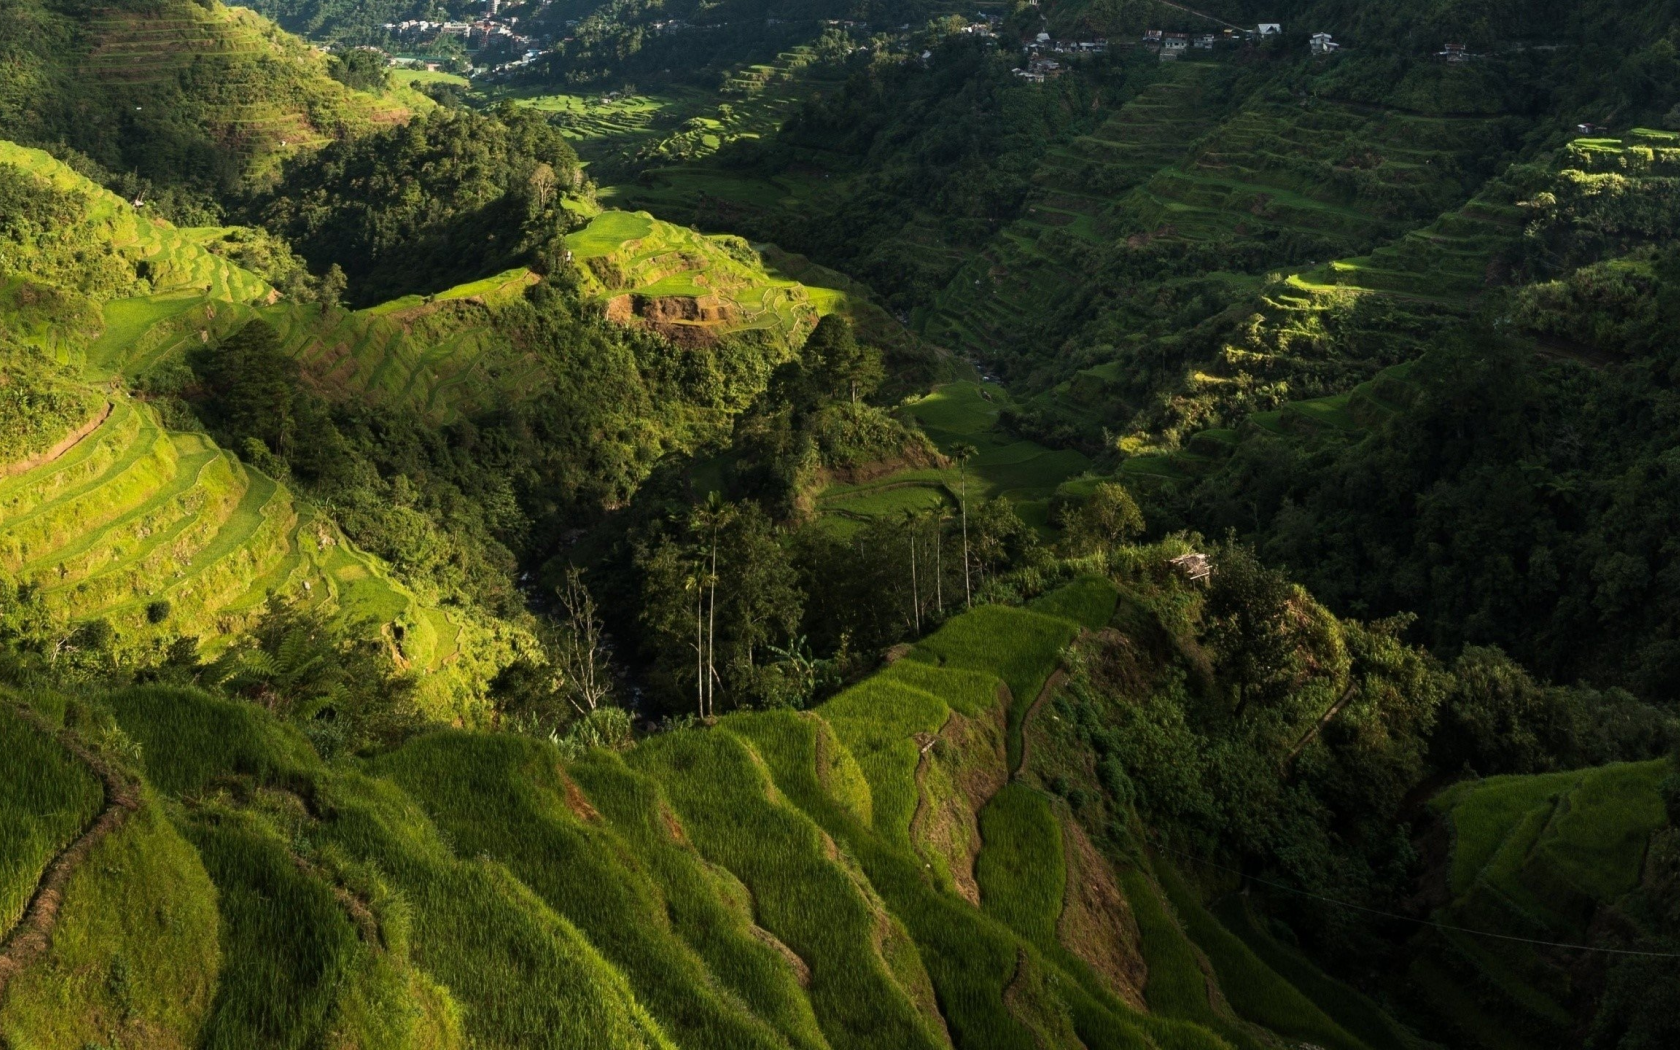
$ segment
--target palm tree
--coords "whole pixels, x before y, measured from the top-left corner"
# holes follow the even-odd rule
[[[963,547],[963,561],[965,585],[965,600],[968,608],[972,608],[972,590],[970,580],[970,564],[966,508],[966,462],[979,451],[972,445],[966,442],[958,442],[951,447],[949,455],[957,460],[959,467]]]

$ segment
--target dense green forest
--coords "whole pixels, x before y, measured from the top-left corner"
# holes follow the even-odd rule
[[[662,1047],[1217,1050],[1644,1050],[1680,1039],[1680,507],[1674,435],[1680,432],[1680,8],[1669,0],[1393,3],[1097,0],[995,4],[388,3],[24,2],[0,9],[0,1047]],[[484,18],[502,30],[389,29],[386,23]]]

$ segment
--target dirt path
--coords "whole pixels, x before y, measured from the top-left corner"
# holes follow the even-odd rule
[[[1035,715],[1056,689],[1067,681],[1068,675],[1065,669],[1058,667],[1046,681],[1040,693],[1023,716],[1020,729],[1021,737],[1020,761],[1011,774],[1012,779],[1020,777],[1029,768],[1030,756],[1030,728]]]
[[[114,403],[107,400],[102,411],[47,450],[27,459],[10,464],[0,465],[0,479],[21,474],[54,461],[63,456],[102,425],[114,409]]]
[[[31,709],[16,704],[11,709],[44,732],[54,735],[76,758],[88,765],[101,781],[106,799],[105,807],[80,836],[61,851],[46,868],[21,919],[0,944],[0,996],[4,995],[11,979],[45,952],[63,900],[64,891],[72,874],[105,836],[117,829],[140,804],[137,786],[84,746],[70,731],[57,729]]]

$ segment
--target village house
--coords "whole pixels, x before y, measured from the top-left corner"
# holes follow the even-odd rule
[[[1260,23],[1257,27],[1257,35],[1262,38],[1274,36],[1279,36],[1283,33],[1281,24],[1273,23]]]
[[[1163,32],[1158,29],[1151,29],[1145,31],[1143,38],[1143,43],[1146,49],[1153,51],[1161,50],[1163,38]]]
[[[1170,559],[1169,563],[1174,569],[1191,582],[1202,582],[1208,580],[1213,574],[1214,568],[1206,553],[1192,552]]]
[[[1184,33],[1168,33],[1163,36],[1162,48],[1160,57],[1164,61],[1177,59],[1187,51],[1189,43],[1188,35]]]
[[[1333,41],[1330,33],[1319,32],[1312,35],[1310,42],[1310,47],[1312,54],[1321,56],[1330,54],[1340,49],[1340,45]]]
[[[1608,126],[1588,122],[1576,125],[1576,131],[1583,135],[1601,135],[1609,130]]]
[[[1211,33],[1204,33],[1196,36],[1193,42],[1193,48],[1211,51],[1214,47],[1217,39],[1215,35]]]

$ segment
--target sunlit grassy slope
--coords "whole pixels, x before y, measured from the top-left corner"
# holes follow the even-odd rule
[[[475,351],[486,339],[459,325],[436,345],[425,345],[426,311],[448,311],[452,304],[393,305],[393,313],[366,317],[277,304],[268,284],[206,248],[207,231],[182,230],[151,218],[42,153],[0,142],[0,163],[53,191],[69,219],[62,228],[13,246],[11,294],[0,298],[0,324],[21,343],[62,363],[61,379],[80,393],[56,435],[43,435],[27,457],[0,465],[0,579],[33,585],[52,620],[66,631],[92,618],[106,619],[116,628],[119,649],[145,649],[182,635],[201,637],[212,648],[245,627],[274,595],[329,609],[383,637],[399,665],[417,672],[436,714],[460,714],[505,655],[506,643],[478,617],[420,601],[377,560],[356,549],[324,514],[200,434],[171,432],[149,404],[125,395],[119,381],[260,313],[274,321],[301,356],[333,352],[321,331],[380,355],[365,373],[350,372],[370,390],[381,383],[444,414],[461,379],[446,367]],[[507,285],[522,289],[523,274],[512,274],[459,297],[469,312]],[[42,302],[70,324],[36,323]]]
[[[605,302],[609,319],[645,324],[681,342],[705,342],[753,331],[796,347],[820,316],[819,302],[832,310],[836,302],[833,293],[815,299],[800,282],[768,273],[758,253],[745,240],[730,236],[708,236],[654,218],[645,212],[608,211],[595,215],[587,226],[567,236],[566,242],[584,282],[584,293]]]
[[[1037,694],[1070,638],[1108,622],[1115,590],[1094,577],[1048,597],[1036,611],[992,606],[957,617],[905,658],[811,711],[744,712],[568,762],[546,741],[447,729],[363,765],[322,764],[306,740],[255,706],[154,686],[89,699],[78,726],[111,719],[136,746],[111,756],[146,779],[141,811],[74,877],[54,949],[0,997],[0,1034],[19,1045],[77,1048],[90,1031],[155,1032],[153,1045],[605,1046],[861,1050],[929,1047],[1203,1050],[1273,1045],[1261,1029],[1219,1003],[1247,1004],[1242,988],[1210,997],[1207,981],[1244,980],[1288,1035],[1338,1047],[1362,1047],[1169,881],[1166,895],[1149,864],[1072,848],[1085,835],[1029,775],[1010,784],[1002,740],[1012,693]],[[1064,920],[1092,879],[1115,888],[1140,933],[1108,928],[1137,983],[1087,963],[1090,930]],[[3,829],[84,820],[58,798],[37,790],[0,814]],[[40,747],[0,754],[0,777],[20,778],[47,761],[57,782],[74,786],[79,772],[43,738]],[[106,974],[127,968],[126,982],[80,983],[66,996],[64,974]],[[166,996],[124,1015],[124,995]],[[129,921],[109,922],[118,901],[143,909]],[[1197,968],[1197,945],[1215,960],[1217,979]],[[160,937],[143,938],[153,915],[169,916]],[[59,718],[63,701],[38,699],[44,717]]]

